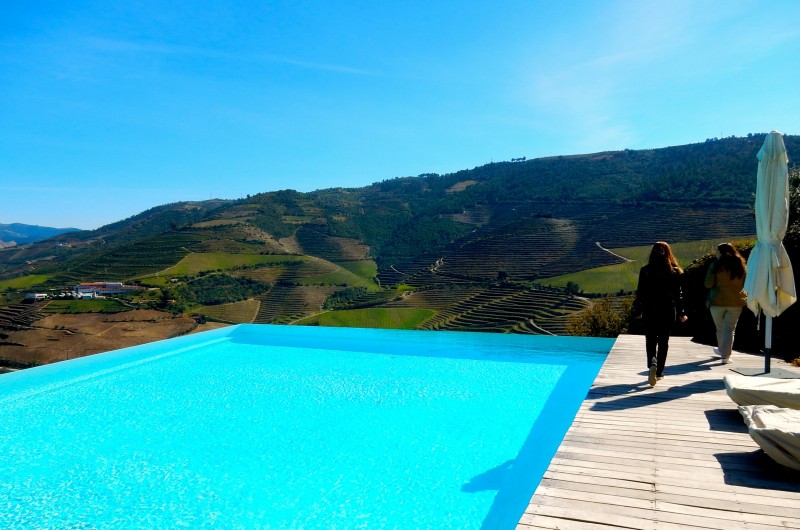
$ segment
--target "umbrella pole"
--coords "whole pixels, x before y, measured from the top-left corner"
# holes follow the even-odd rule
[[[770,358],[772,342],[772,316],[766,316],[765,343],[765,373],[770,373]]]

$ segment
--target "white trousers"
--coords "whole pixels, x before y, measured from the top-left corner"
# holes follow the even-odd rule
[[[712,305],[710,308],[712,318],[715,324],[718,347],[723,358],[729,358],[731,354],[736,325],[744,307],[716,306]]]

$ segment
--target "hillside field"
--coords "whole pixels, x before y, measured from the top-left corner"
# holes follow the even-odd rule
[[[158,276],[189,276],[209,271],[242,267],[251,267],[261,265],[271,265],[288,262],[301,262],[306,261],[310,258],[303,256],[271,255],[226,253],[219,252],[211,253],[190,253],[175,265],[159,272]]]
[[[191,312],[196,312],[218,321],[235,324],[242,323],[249,323],[254,320],[259,310],[260,302],[254,299],[249,299],[238,302],[208,306],[199,306],[191,308]]]
[[[364,287],[371,291],[376,291],[380,290],[380,286],[372,280],[378,267],[373,262],[337,262],[332,264],[336,270],[319,274],[310,274],[302,277],[294,278],[297,283],[303,285],[347,285],[353,287]]]
[[[559,288],[566,288],[569,283],[577,284],[580,291],[587,294],[598,294],[609,295],[621,292],[634,292],[637,286],[639,271],[646,263],[651,249],[651,245],[612,249],[609,250],[632,261],[624,263],[589,269],[559,276],[540,280],[535,283],[542,285]],[[716,247],[722,240],[702,240],[698,241],[674,243],[670,245],[680,265],[684,268],[697,259],[716,252]],[[751,241],[753,236],[732,238],[732,241]]]
[[[128,311],[131,309],[115,300],[93,299],[89,300],[54,300],[48,303],[41,311],[46,314],[65,314],[88,313],[114,313]]]
[[[4,280],[0,280],[0,291],[6,290],[27,289],[46,282],[51,276],[46,274],[35,274]]]
[[[295,322],[299,325],[317,325],[335,327],[375,328],[396,329],[415,329],[427,319],[435,315],[435,311],[423,309],[381,308],[373,308],[369,309],[362,309],[335,311],[327,312]]]
[[[163,312],[147,310],[135,310],[115,313],[54,314],[45,316],[36,322],[36,327],[12,332],[6,341],[0,341],[0,367],[7,363],[13,366],[32,366],[65,360],[170,338],[189,333],[198,326],[189,316],[176,316]]]

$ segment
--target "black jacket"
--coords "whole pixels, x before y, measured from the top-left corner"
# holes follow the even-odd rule
[[[674,318],[685,314],[684,310],[681,283],[681,273],[677,268],[669,272],[652,268],[646,264],[640,271],[634,309],[636,316],[642,315],[646,318],[653,316],[663,316],[669,314]]]

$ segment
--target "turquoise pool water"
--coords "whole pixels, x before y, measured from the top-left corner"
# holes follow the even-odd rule
[[[2,375],[0,383],[0,528],[514,528],[614,340],[604,339],[278,326],[243,325]]]

